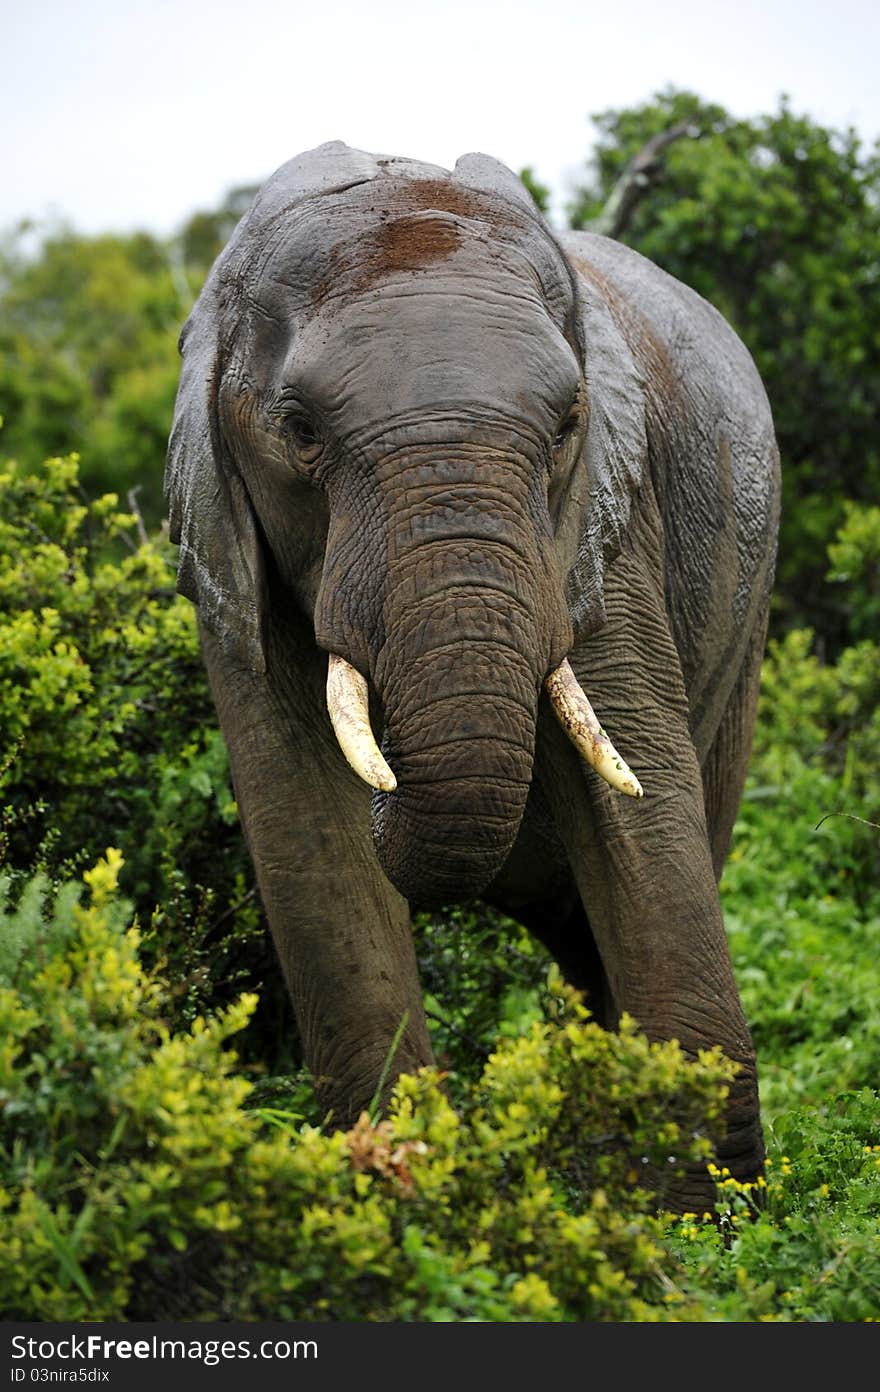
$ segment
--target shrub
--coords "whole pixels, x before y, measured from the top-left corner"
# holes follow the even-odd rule
[[[848,502],[845,508],[845,519],[828,551],[830,566],[827,578],[836,584],[847,586],[847,616],[849,630],[857,640],[880,633],[880,507]]]
[[[880,1121],[880,1094],[869,1088],[831,1095],[825,1107],[796,1108],[780,1116],[768,1137],[771,1151],[765,1180],[756,1185],[741,1185],[725,1173],[718,1174],[718,1200],[712,1215],[690,1215],[670,1225],[669,1245],[688,1270],[683,1284],[703,1309],[705,1319],[849,1322],[876,1319],[880,1301],[880,1248],[877,1243],[877,1226],[880,1215],[880,1146],[876,1143]]]
[[[499,1038],[515,1038],[540,1019],[552,1002],[556,972],[549,954],[522,926],[477,900],[436,912],[426,912],[414,916],[413,929],[420,976],[435,1055],[441,1066],[451,1070],[450,1086],[455,1089],[460,1081],[475,1082]]]
[[[139,544],[134,540],[136,517],[121,511],[114,493],[89,502],[80,490],[77,456],[50,459],[35,473],[8,462],[0,473],[0,780],[8,863],[21,873],[41,870],[56,880],[95,860],[112,835],[125,856],[124,889],[133,898],[142,922],[148,951],[155,960],[165,957],[175,982],[174,1006],[186,1020],[213,1004],[233,1000],[244,987],[266,979],[262,1011],[268,1034],[293,1036],[289,1010],[256,898],[230,783],[227,759],[201,663],[193,605],[174,593],[174,551],[161,537]],[[291,1061],[288,1046],[275,1063]]]
[[[829,868],[832,882],[843,876],[862,905],[875,896],[880,877],[880,785],[875,775],[880,762],[880,642],[866,635],[877,634],[876,616],[880,615],[880,509],[851,507],[829,550],[831,580],[845,589],[848,624],[857,641],[842,650],[833,666],[820,660],[820,645],[811,629],[795,630],[770,643],[762,671],[762,684],[748,800],[786,793],[788,784],[810,785],[807,795],[817,815],[811,826],[794,802],[792,815],[779,824],[793,874],[800,876],[805,847],[821,817],[833,817],[822,830],[825,837],[834,840],[838,853],[837,863]],[[813,879],[812,888],[819,893],[827,889],[828,880]],[[798,840],[789,835],[797,827]]]
[[[702,1128],[716,1120],[731,1066],[714,1053],[689,1064],[675,1044],[649,1045],[626,1021],[619,1036],[598,1029],[571,995],[558,996],[556,1017],[499,1046],[461,1109],[453,1110],[435,1070],[400,1079],[386,1120],[363,1117],[349,1132],[325,1133],[288,1111],[259,1106],[228,1045],[254,1008],[250,996],[174,1035],[167,1024],[168,985],[139,958],[140,936],[116,890],[121,854],[111,849],[79,885],[67,884],[51,895],[45,878],[31,880],[3,918],[0,1007],[6,1042],[0,1055],[0,1315],[45,1320],[114,1319],[657,1319],[689,1307],[673,1279],[640,1179],[648,1166],[668,1169],[670,1148],[684,1161],[706,1157]]]
[[[823,665],[813,650],[813,635],[804,629],[771,644],[763,669],[759,719],[752,767],[722,882],[725,917],[738,981],[758,1053],[763,1110],[772,1119],[794,1104],[821,1108],[841,1090],[874,1086],[880,1069],[880,1024],[876,1013],[877,963],[880,945],[880,825],[880,795],[875,777],[880,755],[880,645],[864,640],[842,652],[835,666]]]
[[[39,473],[26,473],[11,462],[0,475],[0,712],[9,761],[4,776],[4,792],[17,816],[13,841],[19,860],[40,859],[47,826],[64,825],[67,849],[76,848],[86,861],[94,855],[109,824],[120,821],[130,834],[128,878],[132,892],[145,903],[156,899],[157,875],[173,826],[178,848],[193,849],[195,826],[203,833],[212,815],[220,826],[234,823],[235,811],[224,766],[212,737],[208,692],[200,666],[192,605],[176,597],[170,558],[160,543],[121,548],[121,538],[130,539],[136,519],[120,511],[114,493],[86,503],[79,492],[77,458],[49,459]],[[45,869],[58,869],[58,860],[44,854]],[[36,807],[41,814],[25,820],[21,814]]]

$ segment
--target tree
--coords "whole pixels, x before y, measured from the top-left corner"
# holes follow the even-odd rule
[[[146,233],[84,237],[61,228],[48,235],[35,256],[25,256],[14,239],[0,255],[0,412],[4,419],[3,450],[35,469],[46,455],[76,450],[84,456],[83,482],[92,495],[110,489],[123,492],[140,483],[149,522],[157,524],[162,516],[162,468],[179,367],[175,341],[191,301],[182,300],[164,244]]]
[[[826,582],[827,548],[847,514],[847,503],[866,506],[880,495],[880,294],[880,147],[864,152],[855,131],[833,131],[794,113],[784,98],[775,114],[744,121],[688,92],[666,91],[641,107],[596,115],[599,138],[588,177],[569,212],[574,226],[583,227],[595,221],[628,164],[648,142],[682,124],[687,132],[663,151],[662,176],[645,180],[620,237],[713,302],[735,326],[755,357],[773,407],[783,462],[784,494],[775,622],[778,628],[808,622],[836,649],[845,640],[847,616],[837,590]]]
[[[47,456],[75,450],[82,455],[82,484],[92,497],[110,489],[126,495],[135,486],[147,524],[157,526],[164,514],[162,483],[165,453],[179,371],[177,336],[210,267],[257,190],[255,185],[231,189],[215,212],[196,212],[167,243],[145,233],[85,237],[63,227],[45,231],[34,255],[24,251],[34,229],[25,225],[0,248],[0,413],[4,420],[3,450],[33,469]]]

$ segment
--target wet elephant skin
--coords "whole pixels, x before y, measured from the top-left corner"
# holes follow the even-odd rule
[[[608,1026],[627,1010],[653,1039],[678,1038],[690,1053],[717,1043],[741,1065],[718,1154],[736,1177],[754,1177],[763,1162],[754,1052],[729,961],[717,888],[746,774],[774,563],[779,493],[778,457],[767,399],[747,351],[718,314],[695,294],[622,245],[587,233],[553,234],[513,173],[487,155],[464,155],[452,170],[364,153],[335,141],[293,158],[266,183],[219,258],[181,335],[182,370],[165,477],[172,537],[180,546],[178,588],[197,604],[203,650],[258,884],[320,1094],[342,1124],[370,1101],[401,1019],[408,1019],[393,1065],[407,1071],[432,1061],[409,922],[412,910],[480,895],[515,915],[542,939]],[[586,766],[555,720],[543,683],[566,657],[609,734],[646,789],[640,801],[619,795]],[[328,715],[325,690],[330,653],[367,679],[374,732],[398,785],[390,793],[367,788],[341,755]],[[709,1195],[706,1175],[687,1174],[666,1201],[697,1208]]]

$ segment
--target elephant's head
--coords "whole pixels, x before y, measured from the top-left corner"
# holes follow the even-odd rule
[[[622,336],[599,299],[585,306],[569,264],[520,182],[503,166],[481,154],[462,157],[452,172],[356,152],[337,142],[292,160],[268,182],[220,258],[182,335],[183,368],[166,475],[173,536],[181,545],[179,585],[226,648],[255,670],[264,670],[267,606],[295,602],[312,618],[317,645],[330,655],[333,718],[350,761],[373,785],[373,831],[380,862],[403,895],[421,902],[458,898],[488,885],[508,856],[524,809],[531,776],[539,698],[546,680],[585,746],[615,763],[576,686],[563,694],[574,633],[602,622],[602,568],[616,548],[644,454],[639,385]],[[380,756],[369,731],[364,698],[368,683],[380,703],[385,726]]]

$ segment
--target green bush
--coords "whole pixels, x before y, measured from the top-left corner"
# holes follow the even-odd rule
[[[880,1309],[880,1249],[876,1237],[880,1212],[880,1094],[869,1088],[831,1095],[824,1108],[797,1108],[780,1116],[768,1137],[771,1151],[766,1178],[756,1186],[743,1186],[724,1173],[718,1175],[718,1199],[711,1219],[690,1215],[669,1225],[669,1248],[686,1267],[685,1287],[704,1312],[704,1318],[735,1321],[842,1322],[876,1320]]]
[[[555,988],[555,966],[539,942],[519,924],[476,900],[438,912],[416,914],[413,929],[421,983],[435,1055],[440,1065],[451,1070],[450,1087],[456,1089],[460,1081],[475,1082],[499,1038],[514,1038],[544,1016]]]
[[[827,578],[834,583],[847,586],[847,614],[849,630],[857,640],[880,634],[880,507],[860,505],[851,502],[846,505],[845,519],[828,551],[831,566]]]
[[[737,974],[759,1055],[763,1107],[771,1117],[795,1103],[821,1108],[841,1090],[874,1086],[880,1073],[880,1023],[877,1016],[877,962],[880,955],[880,795],[876,775],[880,759],[880,645],[866,638],[843,650],[834,666],[820,662],[811,630],[797,630],[770,644],[764,667],[752,767],[722,884],[726,921]],[[877,527],[852,514],[830,549],[837,565],[847,564],[861,608],[877,597],[878,575],[871,567]]]
[[[262,1012],[267,1031],[292,1038],[290,1012],[259,909],[230,784],[227,758],[200,660],[193,605],[174,594],[175,555],[166,540],[134,541],[136,518],[122,511],[115,493],[88,502],[80,489],[77,457],[50,459],[36,472],[10,462],[0,472],[0,799],[5,806],[3,835],[8,863],[19,872],[45,871],[53,880],[95,860],[107,843],[109,830],[125,856],[124,888],[136,905],[153,959],[167,958],[176,984],[176,1004],[184,1019],[234,997],[246,986],[266,979]],[[284,1045],[275,1063],[290,1062],[290,1044]]]
[[[194,831],[205,832],[207,803],[221,825],[234,823],[235,811],[223,763],[211,741],[210,703],[199,659],[193,607],[175,596],[171,558],[162,544],[133,545],[125,552],[120,542],[131,537],[135,519],[121,511],[115,493],[87,503],[79,492],[77,457],[51,459],[35,474],[10,463],[0,475],[0,709],[8,762],[4,775],[4,793],[17,816],[13,838],[19,856],[37,858],[48,826],[64,825],[67,844],[91,859],[113,821],[129,826],[132,890],[139,899],[156,897],[156,869],[172,827],[179,845],[195,849]],[[44,816],[20,815],[43,805]]]
[[[84,877],[91,894],[83,905],[80,885],[67,884],[52,895],[45,879],[33,879],[2,917],[0,1009],[6,1041],[0,1054],[0,1316],[44,1320],[185,1318],[405,1320],[492,1319],[658,1319],[687,1309],[639,1181],[646,1172],[706,1156],[705,1126],[715,1121],[732,1067],[715,1052],[689,1064],[675,1044],[649,1045],[627,1021],[618,1036],[599,1030],[572,996],[557,996],[557,1017],[504,1044],[491,1056],[465,1107],[454,1111],[433,1071],[400,1080],[386,1121],[363,1117],[349,1132],[325,1134],[288,1111],[254,1105],[252,1083],[235,1072],[235,1054],[225,1047],[254,1010],[251,996],[175,1035],[167,1024],[168,987],[139,957],[140,937],[115,889],[122,856],[113,849]]]
[[[851,506],[829,549],[830,577],[844,593],[849,627],[856,641],[842,650],[833,665],[820,660],[821,643],[812,630],[794,630],[769,644],[764,668],[747,803],[778,797],[773,815],[778,819],[776,864],[788,866],[793,882],[822,897],[842,882],[861,907],[876,901],[880,875],[880,786],[876,775],[880,762],[880,615],[880,509]],[[805,874],[805,867],[816,860],[816,830],[822,830],[824,845],[833,840],[837,855],[822,875]],[[805,817],[805,803],[811,804],[812,824]],[[801,790],[797,799],[788,791],[793,783]],[[788,804],[789,816],[778,815]]]
[[[876,1228],[880,1207],[880,1097],[869,1089],[836,1098],[833,1107],[787,1111],[771,1127],[768,1178],[747,1186],[718,1171],[718,1202],[705,1215],[652,1216],[641,1177],[708,1154],[704,1131],[715,1122],[732,1068],[714,1052],[690,1064],[675,1044],[648,1044],[628,1021],[616,1036],[594,1026],[575,997],[557,984],[552,1017],[501,1043],[454,1108],[435,1069],[401,1078],[384,1121],[365,1115],[347,1132],[324,1132],[291,1108],[265,1107],[228,1046],[255,1007],[252,995],[176,1034],[168,1026],[169,985],[140,959],[140,936],[116,887],[122,856],[111,849],[80,883],[50,891],[46,878],[29,880],[15,907],[0,908],[0,1014],[5,1042],[0,1055],[0,1318],[49,1320],[114,1319],[498,1320],[502,1321],[864,1319],[876,1312],[880,1281]]]

